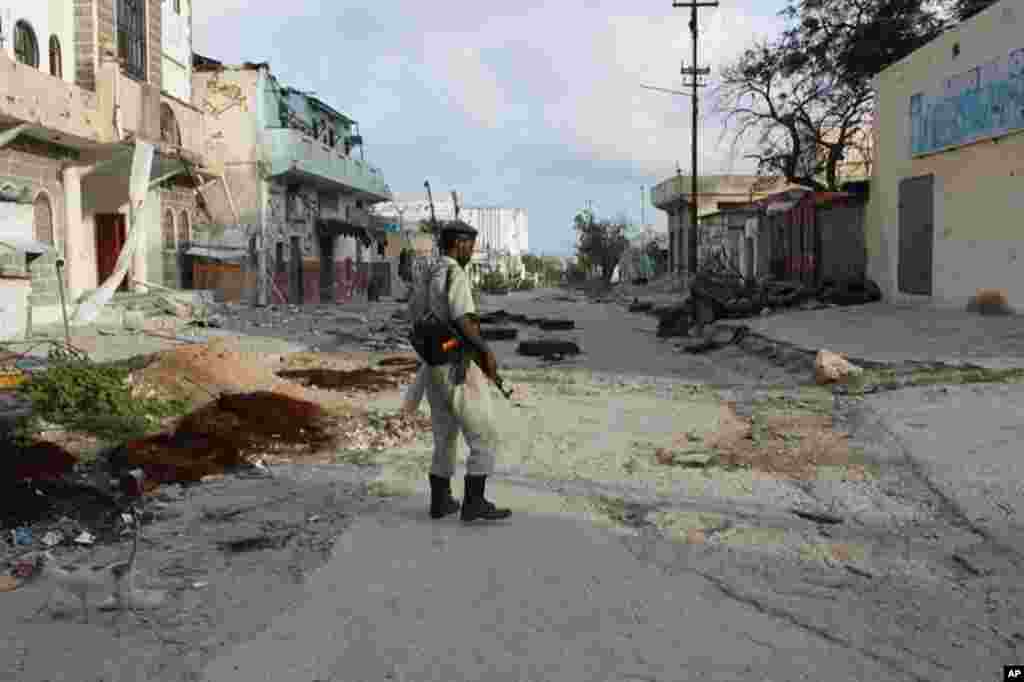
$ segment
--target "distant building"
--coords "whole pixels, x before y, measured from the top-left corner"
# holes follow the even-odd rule
[[[478,230],[478,234],[471,272],[477,280],[484,272],[499,271],[512,276],[521,276],[525,271],[521,263],[521,256],[528,251],[528,215],[526,209],[501,207],[460,206],[460,218]],[[421,222],[431,218],[430,203],[424,193],[396,193],[393,200],[379,204],[373,209],[376,215],[394,225],[397,230],[411,232],[419,230]],[[439,223],[455,219],[455,204],[449,195],[434,195],[434,214]]]
[[[793,187],[782,178],[763,177],[755,175],[723,175],[699,176],[697,200],[698,218],[742,205]],[[691,198],[691,181],[689,176],[677,175],[660,183],[651,189],[651,201],[655,207],[668,213],[669,257],[669,269],[674,272],[681,272],[686,269]]]
[[[373,291],[387,291],[391,278],[386,254],[386,231],[368,209],[393,197],[380,169],[365,161],[356,150],[363,142],[356,120],[318,98],[279,82],[266,63],[225,64],[194,54],[192,88],[219,112],[206,118],[206,131],[220,142],[216,157],[226,166],[225,175],[242,226],[257,226],[262,242],[261,264],[253,275],[264,284],[252,288],[258,297],[274,302],[312,303],[363,300]]]

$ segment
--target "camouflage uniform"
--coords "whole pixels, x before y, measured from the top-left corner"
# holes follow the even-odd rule
[[[434,445],[431,474],[448,479],[454,475],[458,435],[461,430],[470,451],[466,465],[467,475],[488,475],[493,473],[499,439],[494,417],[489,382],[472,357],[472,352],[464,350],[456,353],[450,364],[433,367],[423,366],[420,371],[425,377],[425,392],[430,404]],[[453,258],[442,256],[426,268],[410,304],[414,320],[426,311],[428,287],[430,308],[438,318],[453,323],[465,314],[476,314],[468,274]],[[445,293],[446,273],[451,268],[451,284],[447,299]]]

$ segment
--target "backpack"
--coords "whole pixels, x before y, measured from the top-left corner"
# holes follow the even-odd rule
[[[422,300],[417,295],[410,307],[413,324],[409,338],[410,342],[422,360],[429,366],[438,366],[448,364],[455,358],[461,345],[457,334],[449,322],[439,319],[430,307],[431,271],[424,274]],[[447,265],[444,291],[446,299],[451,286],[451,267]]]

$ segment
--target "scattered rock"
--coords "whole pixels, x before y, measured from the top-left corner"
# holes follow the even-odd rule
[[[294,533],[287,533],[276,536],[264,535],[250,536],[222,542],[218,543],[218,547],[223,551],[233,553],[239,553],[263,550],[266,549],[278,549],[286,545],[289,540],[294,536]]]
[[[15,590],[20,586],[20,582],[16,577],[10,576],[0,576],[0,593],[5,592],[10,592]]]
[[[797,509],[792,509],[793,513],[799,517],[818,523],[835,524],[839,524],[843,522],[842,518],[831,514],[820,512],[814,512]]]
[[[824,349],[819,351],[815,359],[815,368],[816,382],[821,385],[833,383],[845,383],[852,376],[861,375],[863,369],[849,362],[844,354],[838,354]]]
[[[1014,315],[1014,310],[1009,305],[1007,296],[1005,290],[995,289],[979,289],[969,302],[966,309],[968,312],[972,312],[984,315],[992,315],[997,316]]]

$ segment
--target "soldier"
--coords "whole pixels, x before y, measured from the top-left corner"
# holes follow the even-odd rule
[[[424,365],[425,391],[430,405],[434,443],[434,453],[429,477],[431,489],[430,516],[438,519],[458,511],[461,505],[451,494],[450,479],[454,475],[458,436],[461,430],[470,451],[466,464],[465,495],[461,508],[461,521],[505,519],[510,515],[510,510],[497,507],[484,497],[487,476],[493,473],[499,438],[493,415],[488,379],[497,380],[497,359],[481,336],[466,266],[472,257],[477,231],[465,222],[457,220],[446,224],[440,235],[442,256],[427,270],[424,284],[413,298],[412,311],[430,309],[440,320],[449,322],[459,333],[461,344],[450,363],[432,367]]]

